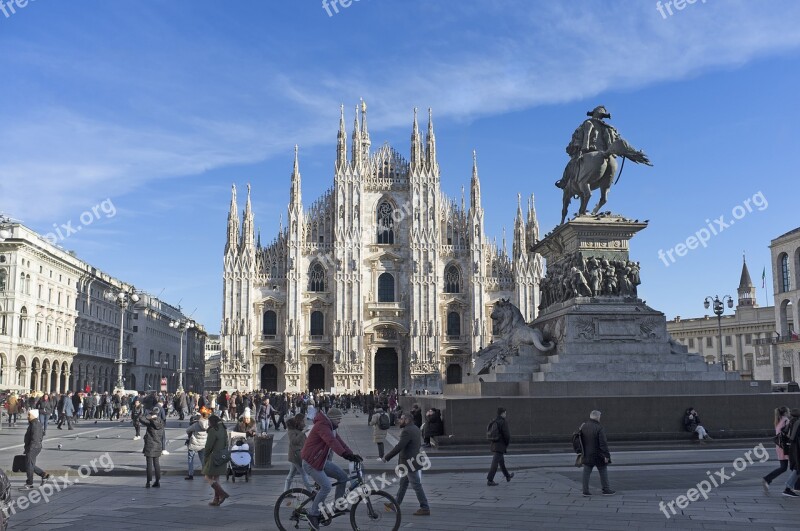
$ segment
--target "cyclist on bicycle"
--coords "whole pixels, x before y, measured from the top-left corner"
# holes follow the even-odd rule
[[[318,411],[314,419],[314,424],[302,449],[301,456],[303,470],[315,480],[320,487],[308,512],[309,523],[314,531],[319,529],[320,512],[325,501],[332,488],[331,477],[338,482],[335,494],[337,500],[344,496],[348,474],[332,461],[334,452],[349,461],[358,462],[364,460],[352,451],[335,431],[340,423],[343,416],[342,412],[337,408],[331,408],[326,415],[322,410]]]

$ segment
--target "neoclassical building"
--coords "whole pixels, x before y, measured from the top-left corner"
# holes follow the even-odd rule
[[[117,361],[119,357],[121,308],[107,297],[107,293],[134,290],[131,285],[109,275],[50,242],[45,238],[21,224],[15,223],[4,227],[10,235],[0,241],[0,390],[12,387],[39,392],[62,392],[69,390],[113,391],[117,381]],[[167,376],[170,390],[176,389],[180,364],[180,332],[167,326],[170,319],[186,319],[180,311],[140,291],[140,302],[126,307],[122,333],[124,369],[123,378],[126,388],[143,390],[157,388],[159,375]],[[201,390],[203,383],[203,347],[206,333],[200,327],[185,334],[183,348],[186,389]],[[162,366],[154,362],[159,359],[171,361]]]
[[[491,304],[501,298],[511,299],[529,321],[536,317],[543,263],[541,257],[526,250],[540,235],[532,196],[525,212],[518,200],[511,253],[485,236],[480,182],[474,153],[468,205],[463,194],[460,203],[442,194],[433,123],[429,112],[426,136],[420,134],[415,109],[408,160],[388,144],[372,151],[365,103],[356,109],[351,135],[346,130],[343,108],[338,131],[332,187],[308,206],[303,201],[297,148],[291,175],[286,225],[267,246],[255,238],[249,186],[241,224],[235,186],[232,192],[223,263],[223,311],[221,327],[221,388],[230,389],[304,390],[313,389],[360,390],[398,388],[438,390],[444,381],[457,382],[471,370],[471,353],[491,342]]]
[[[735,308],[732,313],[725,307],[727,314],[723,314],[719,323],[717,317],[713,313],[693,318],[682,318],[678,316],[667,322],[667,329],[672,337],[688,347],[690,351],[700,353],[708,363],[724,363],[726,370],[739,371],[745,379],[770,379],[756,370],[756,358],[757,344],[772,337],[775,329],[774,307],[759,307],[755,289],[747,264],[743,261]],[[719,357],[720,347],[719,326],[722,331],[722,361]]]

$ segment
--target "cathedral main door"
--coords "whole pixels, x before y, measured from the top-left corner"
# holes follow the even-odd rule
[[[375,357],[374,372],[375,389],[379,390],[388,389],[394,389],[399,387],[398,358],[395,348],[379,348],[376,353]]]
[[[263,389],[272,392],[276,392],[278,389],[278,368],[273,364],[265,364],[261,370],[261,389]]]
[[[309,367],[308,374],[308,390],[313,391],[324,390],[325,386],[325,370],[323,364],[313,364]]]

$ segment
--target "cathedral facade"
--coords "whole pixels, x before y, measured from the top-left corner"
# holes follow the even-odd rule
[[[241,225],[235,186],[232,191],[224,258],[220,380],[222,389],[286,391],[333,389],[337,392],[378,389],[441,390],[443,382],[457,383],[472,370],[472,354],[492,341],[491,316],[492,304],[503,297],[518,305],[528,322],[536,318],[543,258],[528,251],[530,243],[538,240],[538,225],[532,196],[525,216],[519,199],[511,252],[486,238],[477,164],[474,153],[468,206],[463,193],[460,204],[441,193],[434,129],[429,110],[426,136],[420,135],[415,109],[408,160],[387,144],[372,151],[364,102],[356,109],[351,135],[346,130],[343,108],[338,131],[333,186],[307,207],[303,204],[297,147],[291,177],[287,222],[272,242],[264,246],[255,237],[249,185]]]

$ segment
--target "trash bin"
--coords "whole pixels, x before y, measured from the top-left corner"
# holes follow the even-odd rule
[[[800,385],[796,382],[792,381],[794,382],[788,382],[787,387],[787,392],[800,392]]]
[[[271,463],[273,440],[273,434],[264,434],[255,437],[254,462],[254,468],[266,468],[271,467]]]

